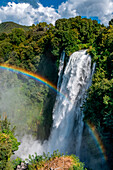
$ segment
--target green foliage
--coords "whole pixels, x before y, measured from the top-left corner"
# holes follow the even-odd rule
[[[90,89],[89,94],[87,101],[85,113],[86,118],[95,124],[96,126],[100,131],[107,132],[111,133],[112,129],[111,123],[113,122],[112,111],[113,113],[113,98],[112,94],[113,88],[113,73],[112,69],[113,65],[112,47],[112,40],[113,28],[111,25],[108,29],[104,29],[102,33],[97,38],[92,48],[91,46],[88,51],[91,55],[93,58],[93,62],[96,62],[96,74],[95,72],[92,84],[93,83]],[[108,116],[109,118],[111,120],[108,120]],[[101,53],[100,51],[101,48]]]
[[[29,155],[29,159],[26,160],[29,162],[28,165],[28,169],[31,170],[29,169],[33,170],[31,169],[36,169],[43,166],[44,165],[44,161],[43,156],[38,156],[36,152],[34,157],[34,155],[30,156],[32,155]]]
[[[11,52],[13,47],[12,48],[12,44],[6,41],[4,41],[0,43],[0,62],[4,62],[8,60],[10,53]]]
[[[68,156],[68,155],[65,156],[62,154],[57,150],[53,152],[54,153],[50,155],[50,153],[43,153],[43,154],[42,156],[38,156],[35,152],[35,155],[29,155],[29,159],[27,159],[28,165],[28,169],[30,170],[34,169],[33,170],[42,168],[43,167],[44,169],[44,165],[48,163],[49,165],[49,162],[53,161],[57,158],[64,157],[66,157],[72,160],[72,164],[70,168],[68,169],[72,170],[76,170],[74,169],[79,170],[84,170],[84,163],[80,162],[78,158],[79,157],[74,156],[76,155],[72,155]]]
[[[0,120],[0,169],[2,169],[6,168],[7,163],[10,159],[11,155],[15,152],[14,151],[18,150],[18,147],[20,144],[14,136],[14,129],[12,129],[10,128],[10,124],[7,119],[6,116],[4,120]]]
[[[25,35],[25,31],[23,29],[19,28],[15,28],[15,30],[14,28],[10,34],[9,35],[10,41],[13,45],[14,44],[18,46],[21,42],[25,41],[25,37],[26,39]]]
[[[97,21],[93,21],[90,19],[83,18],[83,20],[80,16],[76,16],[78,17],[67,19],[60,19],[56,21],[55,26],[58,30],[62,30],[65,31],[71,29],[77,29],[77,30],[79,33],[79,39],[84,43],[89,43],[87,42],[94,43],[92,42],[96,39],[94,38],[97,37],[99,33],[101,26]]]
[[[11,161],[13,168],[16,169],[17,165],[21,165],[21,162],[23,162],[21,158],[17,157],[17,158]]]
[[[1,89],[0,94],[2,90],[3,92],[4,90],[4,95],[1,95],[0,101],[1,103],[3,102],[4,111],[7,115],[12,125],[16,125],[16,135],[17,133],[20,137],[21,136],[26,133],[27,134],[29,133],[33,135],[37,138],[41,138],[41,139],[45,137],[45,131],[46,126],[43,125],[49,124],[47,130],[50,126],[50,116],[48,116],[48,112],[44,111],[47,109],[45,109],[46,101],[49,90],[47,86],[25,76],[15,74],[10,72],[4,71],[4,72],[0,74]],[[6,105],[4,102],[4,96],[5,98],[5,102],[9,104]],[[15,107],[10,107],[13,105]],[[46,135],[49,135],[49,131],[48,133]],[[3,109],[0,106],[1,110]]]
[[[28,30],[31,28],[28,26],[24,26],[17,24],[13,22],[3,22],[5,23],[1,23],[0,26],[0,33],[9,33],[13,30],[11,29],[18,28],[22,28],[27,31]]]
[[[52,152],[54,153],[52,155],[51,153],[51,158],[54,159],[57,157],[59,158],[59,157],[63,156],[63,152],[62,154],[57,150]],[[50,159],[50,158],[49,157],[49,159]]]
[[[87,99],[87,104],[85,112],[86,117],[98,127],[98,124],[100,124],[101,128],[102,126],[104,131],[108,130],[107,131],[109,132],[113,130],[111,124],[113,123],[113,119],[111,111],[113,107],[113,94],[112,96],[113,90],[113,80],[108,80],[104,78],[101,78],[104,76],[99,75],[99,77],[94,76],[96,77],[92,80],[96,82],[91,86],[88,98]],[[108,122],[108,118],[109,116],[109,120]]]
[[[0,41],[1,41],[7,38],[7,34],[5,33],[1,33],[0,36]]]
[[[6,167],[6,162],[7,164],[8,160],[10,157],[12,153],[12,145],[9,135],[8,135],[4,133],[0,133],[0,168],[3,169]]]
[[[14,24],[15,26],[13,30],[11,30],[9,34],[4,34],[6,33],[1,34],[0,39],[2,41],[0,44],[0,62],[5,62],[9,64],[15,65],[19,67],[24,68],[31,71],[36,72],[38,68],[39,62],[40,62],[38,56],[43,60],[43,56],[45,55],[47,56],[56,62],[59,60],[59,57],[62,51],[65,49],[66,55],[68,56],[75,51],[89,47],[90,44],[92,44],[100,32],[101,30],[101,25],[96,22],[97,21],[93,21],[90,19],[86,19],[79,17],[74,17],[76,18],[64,19],[60,19],[56,21],[55,26],[55,28],[52,24],[48,24],[44,22],[42,23],[37,24],[36,26],[34,25],[27,31],[25,31],[24,27],[21,27],[17,26],[13,23],[2,23],[1,27],[4,24],[8,25],[12,25]]]
[[[94,124],[102,139],[107,151],[109,163],[110,164],[112,165],[112,161],[111,161],[113,154],[109,151],[113,149],[112,143],[113,143],[112,131],[113,131],[113,81],[113,33],[112,19],[109,23],[110,25],[108,28],[102,27],[99,35],[95,40],[92,46],[91,46],[88,51],[90,55],[91,53],[92,58],[92,62],[96,62],[96,68],[92,83],[92,85],[89,90],[87,101],[86,101],[84,109],[85,117],[84,119]]]
[[[84,170],[84,163],[80,162],[78,157],[75,155],[71,155],[72,161],[73,159],[73,165],[72,163],[73,166],[68,170]],[[86,167],[85,170],[87,170]]]

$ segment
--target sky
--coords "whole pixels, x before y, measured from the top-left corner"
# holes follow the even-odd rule
[[[96,19],[105,25],[108,25],[109,21],[113,18],[113,0],[1,0],[0,5],[0,23],[8,21],[12,21],[17,23],[19,24],[26,25],[30,26],[30,25],[39,23],[40,22],[45,22],[55,24],[55,21],[60,18],[67,18],[79,16],[83,16],[88,18],[92,18]]]

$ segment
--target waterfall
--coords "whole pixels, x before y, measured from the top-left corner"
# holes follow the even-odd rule
[[[63,72],[64,65],[65,55],[65,51],[63,51],[61,55],[59,66],[59,70],[58,75],[59,79],[58,77],[57,89],[59,90],[61,85]]]
[[[60,60],[59,71],[59,77],[57,86],[60,93],[57,94],[56,100],[53,111],[53,125],[51,131],[50,137],[49,137],[48,141],[41,142],[37,140],[33,140],[32,136],[25,136],[22,140],[22,142],[18,151],[16,151],[16,156],[20,157],[24,159],[28,157],[29,154],[34,154],[36,151],[39,156],[44,152],[48,152],[52,153],[57,149],[62,153],[74,154],[80,158],[83,162],[92,169],[96,169],[100,170],[103,169],[107,169],[101,158],[100,152],[97,147],[95,142],[92,138],[90,131],[86,127],[83,122],[83,115],[81,107],[82,107],[84,101],[87,96],[87,90],[92,82],[92,77],[95,70],[95,62],[91,69],[91,57],[86,52],[86,50],[82,50],[77,52],[76,52],[71,55],[64,71],[64,61],[65,53],[63,53]]]
[[[49,141],[44,141],[43,144],[39,141],[33,141],[31,135],[29,138],[25,136],[20,146],[18,151],[16,151],[16,155],[22,158],[26,158],[30,154],[34,154],[36,151],[39,155],[44,152],[48,152],[52,153],[53,151],[58,149],[60,152],[65,154],[67,151],[70,155],[70,153],[74,153],[79,157],[82,138],[83,126],[83,114],[81,110],[82,105],[85,97],[86,97],[86,92],[91,83],[92,76],[93,72],[94,69],[91,70],[91,58],[87,53],[86,55],[86,50],[82,50],[72,54],[70,57],[66,67],[65,70],[63,69],[64,65],[64,59],[65,55],[64,54],[61,56],[59,69],[59,73],[58,88],[61,94],[57,94],[56,100],[53,111],[53,125],[50,136],[48,140]]]
[[[84,99],[86,95],[86,91],[88,88],[91,82],[92,75],[91,66],[91,58],[87,53],[86,55],[86,50],[82,50],[72,54],[70,57],[64,72],[62,83],[60,88],[60,92],[62,95],[58,94],[53,111],[53,125],[50,137],[48,143],[48,151],[51,152],[58,149],[59,151],[64,153],[66,152],[70,153],[74,152],[79,157],[79,153],[81,144],[83,127],[83,114],[81,110],[82,105]]]

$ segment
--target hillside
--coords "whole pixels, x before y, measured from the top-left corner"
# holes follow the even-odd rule
[[[30,27],[29,26],[25,26],[17,24],[13,22],[4,22],[0,24],[0,33],[6,32],[4,33],[10,33],[12,29],[17,28],[22,28],[27,31],[27,29],[28,31]]]

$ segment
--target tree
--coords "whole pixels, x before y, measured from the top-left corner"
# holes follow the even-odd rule
[[[0,62],[3,62],[8,60],[10,53],[12,50],[12,44],[6,41],[3,41],[0,45]]]
[[[112,18],[109,22],[109,25],[113,25],[113,20]]]
[[[0,41],[5,40],[3,39],[7,38],[8,35],[5,33],[1,33],[0,36]]]
[[[14,135],[14,129],[15,128],[11,129],[10,124],[7,119],[7,117],[5,117],[2,121],[0,118],[0,169],[2,169],[6,168],[6,165],[8,161],[9,161],[11,156],[14,152],[14,151],[18,150],[18,146],[20,145],[20,142],[18,142]]]
[[[10,41],[11,43],[17,45],[18,46],[21,42],[25,41],[26,36],[25,35],[25,31],[23,29],[19,28],[15,28],[15,30],[14,28],[10,34],[9,33]]]

